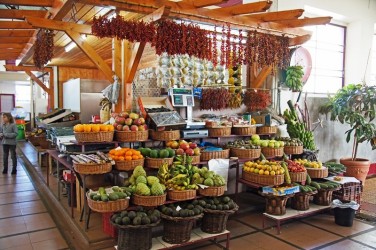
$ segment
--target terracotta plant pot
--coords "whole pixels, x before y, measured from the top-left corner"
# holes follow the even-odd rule
[[[358,158],[354,161],[350,158],[342,158],[341,160],[340,158],[340,163],[346,166],[346,171],[344,175],[347,176],[351,176],[356,178],[361,181],[362,181],[363,186],[364,185],[370,166],[370,161],[367,159]]]

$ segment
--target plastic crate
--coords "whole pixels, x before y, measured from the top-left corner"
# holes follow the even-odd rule
[[[356,201],[359,205],[361,201],[361,194],[363,190],[363,187],[361,182],[357,183],[355,182],[351,182],[349,183],[341,184],[342,189],[333,192],[333,199],[338,199],[342,201]]]
[[[110,222],[110,220],[111,216],[115,213],[102,213],[102,218],[103,232],[107,235],[113,237],[111,238],[116,238],[118,236],[118,232],[116,227],[114,227]]]

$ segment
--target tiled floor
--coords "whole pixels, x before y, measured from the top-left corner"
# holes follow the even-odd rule
[[[330,250],[345,249],[376,249],[376,231],[375,224],[355,219],[352,227],[342,227],[335,224],[333,216],[329,214],[322,214],[299,220],[292,220],[283,224],[281,230],[281,234],[277,234],[275,226],[262,229],[262,211],[244,212],[244,210],[256,204],[241,204],[240,213],[231,217],[227,224],[227,228],[231,233],[230,249],[261,249],[266,250],[279,249],[283,250],[294,249],[326,249]],[[68,233],[66,243],[47,209],[41,200],[23,169],[19,165],[19,172],[16,177],[10,175],[0,176],[0,249],[46,249],[50,250],[59,249],[68,249],[69,242],[77,239]],[[101,215],[94,213],[90,222],[89,230],[85,235],[90,241],[108,239],[101,229]],[[179,249],[183,250],[194,249],[207,250],[224,249],[225,240],[219,237],[218,242],[206,241]],[[36,158],[35,152],[27,147],[24,152],[34,165]],[[85,249],[114,249],[110,245],[99,247],[94,245]],[[61,201],[68,214],[70,212],[66,199]],[[43,169],[38,166],[33,166],[38,172],[43,173]],[[76,215],[76,224],[82,227],[82,223],[79,222]],[[246,201],[252,194],[247,193]]]

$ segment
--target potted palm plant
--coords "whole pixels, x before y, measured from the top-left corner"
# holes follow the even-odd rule
[[[359,143],[367,142],[371,144],[371,148],[372,150],[376,149],[376,125],[374,121],[376,114],[376,86],[368,86],[364,83],[362,84],[351,84],[344,87],[337,92],[334,96],[330,97],[328,102],[320,108],[320,113],[330,113],[330,119],[333,121],[338,121],[350,125],[350,129],[345,132],[346,136],[346,141],[349,142],[353,138],[352,158],[343,158],[339,161],[347,167],[345,175],[349,176],[353,176],[360,180],[364,183],[369,170],[370,164],[370,160],[357,157],[358,147]]]

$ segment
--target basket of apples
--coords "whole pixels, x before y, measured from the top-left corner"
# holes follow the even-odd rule
[[[127,142],[144,141],[148,140],[149,133],[147,125],[145,123],[145,119],[139,116],[139,114],[131,112],[132,113],[124,112],[114,113],[112,115],[115,121],[113,125],[115,129],[115,137],[117,141],[122,142]]]
[[[273,157],[279,157],[283,156],[284,151],[283,150],[284,146],[284,142],[283,141],[269,140],[260,140],[259,139],[258,144],[259,142],[262,149],[261,150],[264,156],[268,158]]]
[[[200,161],[200,156],[201,152],[196,143],[190,142],[183,140],[178,141],[180,142],[173,140],[166,142],[166,146],[176,150],[176,154],[179,155],[187,154],[188,156],[192,157],[192,164],[198,164]]]
[[[305,182],[307,177],[307,171],[305,167],[301,164],[298,162],[290,160],[286,160],[287,165],[290,177],[292,182]]]

